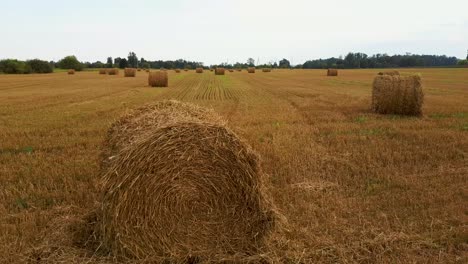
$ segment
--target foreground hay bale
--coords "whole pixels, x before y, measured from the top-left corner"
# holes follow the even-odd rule
[[[395,70],[393,71],[383,71],[378,73],[378,75],[387,75],[394,76],[398,76],[401,74],[397,71]]]
[[[107,74],[107,70],[105,69],[99,69],[99,74],[103,75],[101,74]]]
[[[375,77],[373,84],[372,101],[372,108],[376,113],[385,114],[414,115],[421,115],[424,96],[421,83],[421,78],[418,76],[401,76],[397,75],[393,76],[389,75],[379,75]]]
[[[215,75],[225,75],[225,69],[223,68],[216,68],[215,71]]]
[[[196,68],[196,73],[203,73],[203,68]]]
[[[248,70],[248,73],[255,73],[255,67],[250,67],[246,70]]]
[[[112,150],[107,154],[114,156],[104,168],[106,173],[103,182],[104,194],[102,208],[101,230],[103,246],[116,255],[142,260],[149,257],[169,260],[174,262],[185,261],[190,258],[209,261],[224,259],[228,256],[239,255],[249,256],[256,253],[258,248],[262,247],[275,222],[275,215],[264,189],[264,175],[259,165],[258,157],[247,144],[238,138],[214,112],[195,106],[174,101],[166,101],[136,111],[124,117],[110,128],[106,148]]]
[[[118,75],[119,74],[119,70],[115,68],[111,69],[110,69],[107,71],[108,75]]]
[[[134,68],[125,68],[124,71],[124,77],[136,77],[136,69]]]
[[[69,75],[74,75],[75,74],[75,70],[73,69],[69,69],[68,72]]]
[[[338,76],[338,72],[337,69],[330,69],[332,68],[328,69],[327,74],[327,76]]]
[[[154,87],[168,87],[168,73],[165,71],[157,71],[155,72],[150,72],[148,78],[148,82],[149,86]]]

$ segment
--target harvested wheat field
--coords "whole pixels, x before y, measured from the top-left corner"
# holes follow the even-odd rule
[[[380,70],[340,70],[338,77],[328,78],[322,70],[276,70],[267,75],[242,73],[224,75],[166,72],[170,81],[170,89],[155,89],[148,86],[148,76],[140,73],[134,78],[119,76],[101,76],[96,72],[81,72],[72,78],[65,72],[42,75],[0,75],[0,227],[0,263],[150,263],[168,261],[190,263],[223,262],[252,263],[467,263],[468,241],[467,225],[468,125],[468,69],[415,69],[398,69],[401,76],[419,75],[425,97],[420,117],[373,113],[372,108],[373,82]],[[271,210],[276,217],[276,224],[270,228],[271,217],[256,222],[245,216],[238,226],[233,219],[222,218],[236,213],[222,210],[227,203],[252,216]],[[213,177],[213,168],[222,169],[232,165],[242,177],[232,182]],[[179,170],[187,172],[200,171],[212,182],[201,185],[202,177],[175,184]],[[160,110],[164,100],[178,100],[183,106],[174,111]],[[170,230],[146,220],[147,213],[169,226]],[[248,194],[252,204],[247,206],[238,199],[240,193]],[[138,179],[159,170],[159,178],[147,178],[148,185]],[[158,204],[168,196],[172,210],[167,211]],[[231,227],[210,225],[217,216]],[[142,164],[146,174],[136,175],[135,164]],[[123,210],[114,220],[108,217],[112,210]],[[148,252],[159,252],[154,259],[147,258]],[[184,203],[190,199],[204,201],[198,204]],[[122,128],[119,124],[128,116],[132,117]],[[200,155],[211,151],[216,159]],[[219,250],[230,244],[233,250]],[[171,216],[185,224],[180,227]],[[210,208],[220,209],[212,216]],[[177,157],[186,159],[178,164]]]

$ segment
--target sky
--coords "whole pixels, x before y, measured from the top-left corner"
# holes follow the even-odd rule
[[[183,59],[203,62],[207,65],[221,63],[246,62],[250,56],[262,64],[287,58],[293,64],[299,64],[311,59],[337,57],[352,52],[362,52],[370,55],[378,53],[397,54],[432,54],[454,56],[465,59],[468,48],[468,0],[395,0],[391,1],[353,0],[314,1],[310,0],[163,0],[81,0],[77,1],[49,0],[24,0],[20,1],[0,0],[0,58],[59,60],[68,55],[76,55],[80,61],[106,61],[107,57],[126,57],[131,50],[147,60],[168,60]]]

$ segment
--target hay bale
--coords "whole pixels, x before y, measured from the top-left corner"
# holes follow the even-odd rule
[[[418,116],[422,114],[422,108],[424,97],[420,77],[416,75],[412,76],[386,75],[379,75],[375,77],[373,84],[372,99],[372,108],[376,113],[385,114],[414,115]]]
[[[150,69],[148,69],[144,70],[148,73],[150,72]]]
[[[223,68],[216,68],[215,71],[215,75],[225,75],[225,69]]]
[[[156,71],[158,72],[153,72],[149,73],[148,80],[148,82],[149,86],[154,87],[168,87],[168,73],[165,71]]]
[[[378,75],[387,75],[394,76],[398,76],[401,74],[398,71],[394,70],[392,71],[383,71],[378,73]]]
[[[177,73],[180,73],[182,71],[179,69],[175,69],[176,74]]]
[[[107,74],[107,70],[105,69],[99,69],[99,74],[103,75],[101,74]]]
[[[269,68],[264,68],[263,67],[262,72],[271,72],[271,69]]]
[[[327,76],[338,76],[338,72],[337,69],[333,69],[329,68],[327,72]]]
[[[243,70],[241,69],[237,69],[238,72],[241,72]]]
[[[69,69],[68,72],[69,75],[74,75],[75,74],[75,70],[73,69]]]
[[[137,68],[137,71],[141,71],[141,68]]]
[[[250,67],[246,70],[248,70],[248,73],[255,73],[255,67]]]
[[[136,69],[134,68],[125,68],[124,71],[124,77],[136,77]]]
[[[189,69],[184,69],[185,72],[189,71],[187,70]]]
[[[118,75],[119,74],[119,70],[115,68],[111,69],[110,69],[107,71],[108,75]]]
[[[196,68],[196,73],[203,73],[203,68]]]
[[[234,72],[234,70],[230,69],[229,68],[229,72]]]
[[[115,255],[141,260],[151,257],[161,257],[177,263],[190,257],[202,260],[211,260],[222,259],[226,256],[255,254],[263,245],[275,222],[276,218],[270,200],[264,189],[264,175],[259,165],[258,157],[246,143],[239,139],[237,135],[227,128],[221,118],[211,111],[195,106],[174,101],[166,101],[136,111],[118,121],[110,130],[107,142],[116,155],[107,168],[103,181],[104,194],[102,208],[101,232],[103,245]]]

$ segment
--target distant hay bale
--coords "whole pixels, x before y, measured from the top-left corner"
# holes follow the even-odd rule
[[[375,77],[373,84],[372,101],[372,108],[376,113],[385,114],[412,115],[418,116],[422,114],[422,107],[424,99],[424,96],[421,83],[421,77],[414,75],[415,76],[383,75],[379,75]]]
[[[327,76],[338,76],[338,72],[337,69],[333,69],[329,68],[327,72]]]
[[[209,70],[212,72],[215,70],[211,69]]]
[[[229,68],[229,72],[234,72],[234,70],[230,69]]]
[[[124,71],[124,77],[136,77],[136,69],[134,68],[125,68]]]
[[[150,72],[148,78],[148,82],[149,86],[154,87],[168,87],[168,73],[165,71],[157,71],[155,72]]]
[[[110,69],[107,71],[108,75],[118,75],[119,74],[119,70],[115,68],[111,69]]]
[[[271,72],[271,69],[269,68],[264,68],[263,67],[262,72]]]
[[[75,74],[75,70],[73,69],[69,69],[68,72],[69,75],[74,75]]]
[[[401,74],[398,71],[394,70],[392,71],[383,71],[378,73],[378,75],[387,75],[394,76],[398,76]]]
[[[179,69],[175,69],[176,74],[177,73],[180,73],[182,71]]]
[[[255,73],[255,67],[250,67],[246,70],[248,70],[248,73]]]
[[[236,255],[254,255],[263,246],[277,219],[273,206],[265,189],[265,176],[260,167],[258,158],[251,148],[226,126],[224,121],[212,111],[189,104],[172,101],[166,101],[139,109],[116,122],[109,131],[105,147],[113,157],[104,168],[102,215],[100,227],[103,246],[115,255],[143,261],[149,257],[166,259],[171,263],[179,263],[191,258],[210,261]]]
[[[184,69],[185,72],[189,71],[187,70],[189,69]]]
[[[144,70],[148,73],[150,72],[150,69],[148,69]]]
[[[196,68],[196,73],[203,73],[203,68]]]
[[[137,71],[141,71],[142,69],[141,68],[137,68]]]
[[[237,69],[238,72],[241,72],[243,70],[241,69]]]
[[[107,74],[107,70],[105,69],[99,69],[99,74]]]
[[[215,75],[225,75],[225,69],[223,68],[216,68],[215,71]]]

